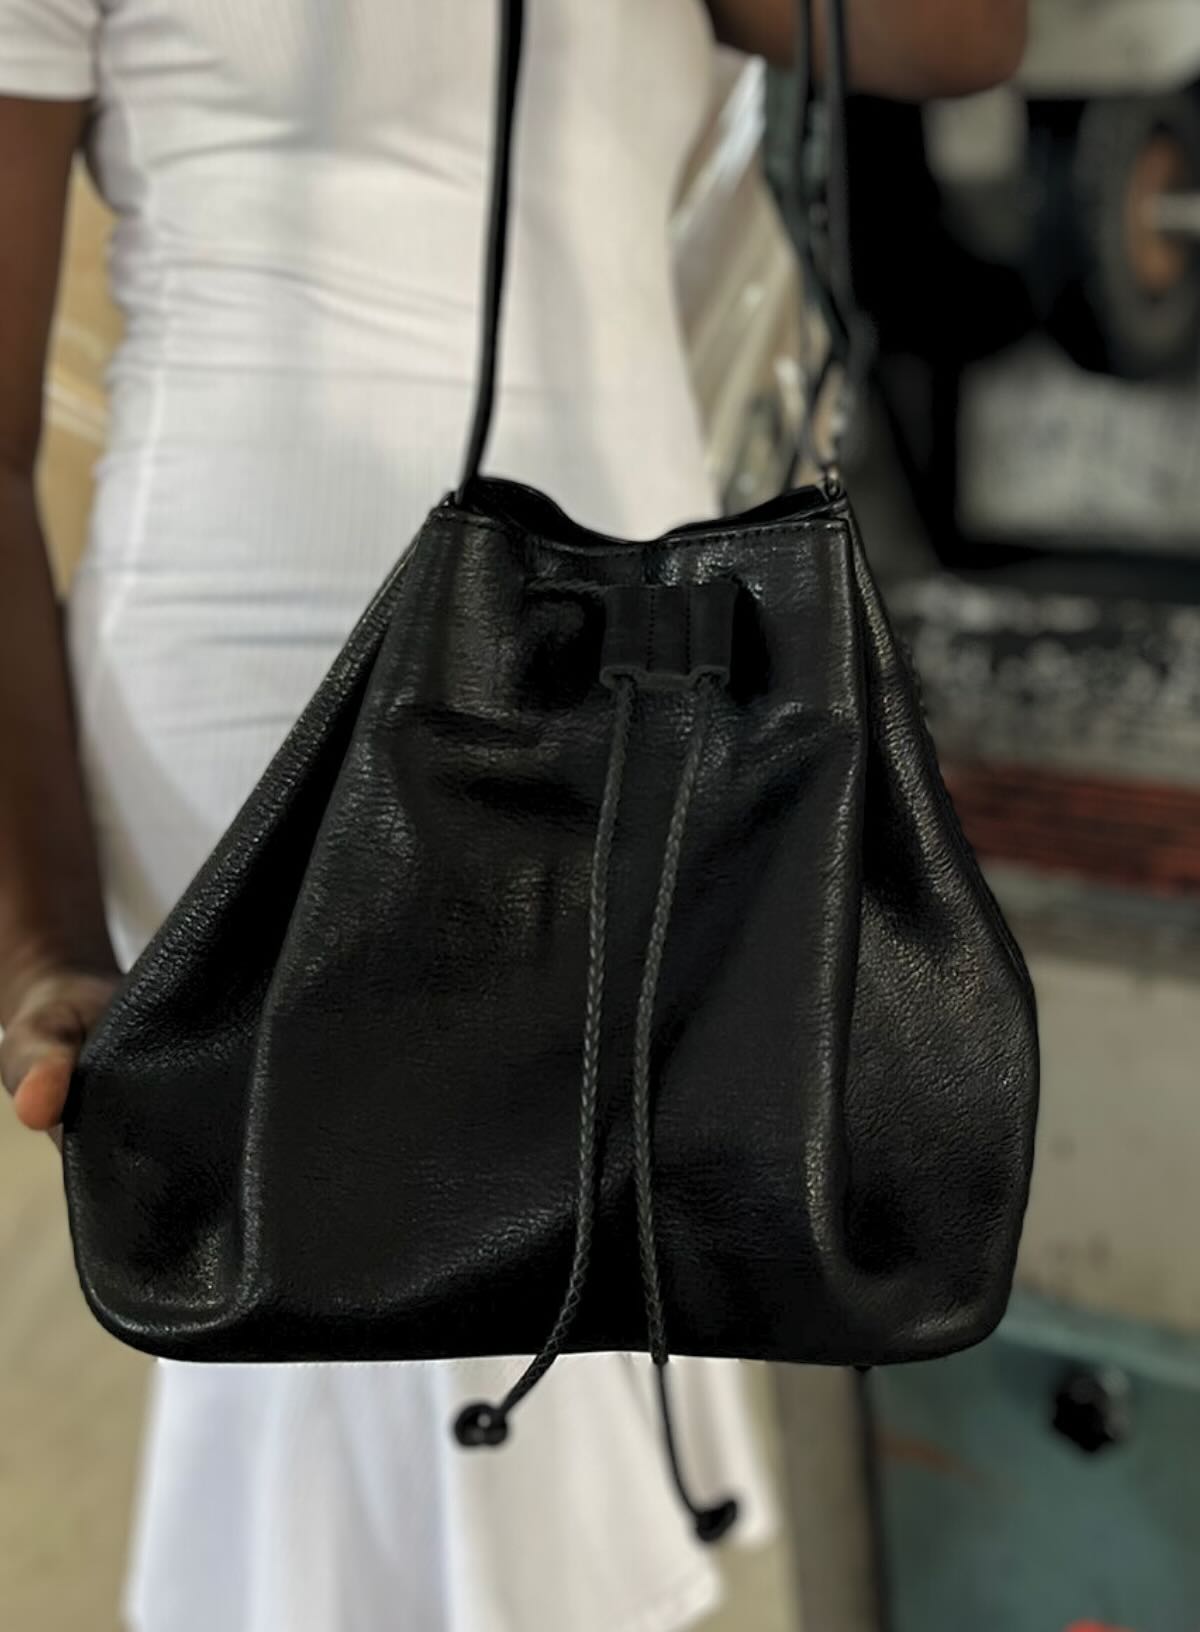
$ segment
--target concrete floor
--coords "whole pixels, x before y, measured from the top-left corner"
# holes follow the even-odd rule
[[[118,1606],[148,1362],[107,1337],[88,1314],[75,1283],[62,1202],[58,1158],[49,1141],[25,1133],[0,1104],[0,1367],[0,1627],[6,1632],[118,1632]],[[782,1545],[752,1553],[725,1552],[728,1586],[726,1607],[701,1632],[794,1632],[797,1624],[788,1555]],[[531,1628],[528,1632],[569,1632],[564,1628]],[[773,1411],[764,1387],[764,1419]]]

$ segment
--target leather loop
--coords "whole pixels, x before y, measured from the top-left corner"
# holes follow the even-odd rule
[[[621,678],[632,679],[644,690],[691,690],[700,678],[710,676],[728,685],[732,660],[733,613],[739,588],[731,579],[700,584],[616,586],[608,589],[603,596],[606,618],[600,673],[601,682],[612,689]]]

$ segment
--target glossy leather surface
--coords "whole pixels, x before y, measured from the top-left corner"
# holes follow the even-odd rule
[[[654,1028],[654,1184],[668,1328],[674,1352],[867,1365],[939,1354],[984,1337],[1005,1308],[1027,1191],[1037,1096],[1037,1038],[1030,982],[943,792],[906,663],[897,650],[847,508],[807,489],[755,514],[634,545],[587,534],[538,494],[483,479],[433,513],[228,834],[137,965],[82,1057],[68,1107],[65,1167],[77,1261],[89,1303],[111,1332],[157,1354],[204,1360],[410,1358],[533,1352],[556,1314],[570,1256],[591,860],[615,703],[600,678],[606,596],[614,586],[736,583],[731,682],[717,697],[685,840]],[[592,1271],[571,1347],[595,1350],[645,1347],[631,1171],[632,1022],[669,815],[687,735],[688,697],[665,688],[639,694],[612,865],[601,1097],[601,1186]]]

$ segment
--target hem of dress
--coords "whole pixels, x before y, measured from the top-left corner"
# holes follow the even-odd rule
[[[653,1604],[638,1611],[631,1617],[616,1623],[611,1632],[683,1632],[721,1607],[725,1597],[725,1587],[719,1571],[714,1565],[698,1563],[674,1586],[656,1598]]]
[[[719,1570],[714,1566],[701,1563],[694,1566],[670,1588],[656,1598],[650,1606],[641,1609],[628,1618],[615,1623],[607,1632],[684,1632],[721,1607],[725,1598],[725,1586]],[[121,1620],[122,1632],[156,1632],[153,1623],[154,1617],[129,1605],[128,1597],[133,1595],[127,1591],[127,1601],[122,1607]],[[337,1632],[337,1628],[330,1628],[327,1632]]]

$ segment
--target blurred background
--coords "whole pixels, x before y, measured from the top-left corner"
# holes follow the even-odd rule
[[[850,483],[895,616],[914,652],[948,784],[1033,968],[1043,1024],[1046,1099],[1018,1292],[1000,1334],[971,1355],[879,1376],[763,1372],[759,1389],[789,1523],[772,1553],[733,1564],[723,1628],[759,1632],[1200,1632],[1200,5],[1193,0],[1037,0],[1029,57],[1012,87],[958,103],[912,108],[859,100],[852,111],[856,280],[880,342],[869,402],[855,434]],[[114,1632],[146,1365],[94,1329],[73,1284],[54,1153],[0,1118],[0,1368],[0,1622],[18,1632]],[[788,80],[730,55],[675,212],[674,249],[682,308],[715,478],[730,510],[777,492],[798,441],[803,345],[821,343],[801,300],[785,202],[793,152]],[[48,398],[42,494],[60,582],[67,583],[86,528],[92,466],[105,440],[104,369],[118,326],[104,295],[105,213],[79,177]]]

